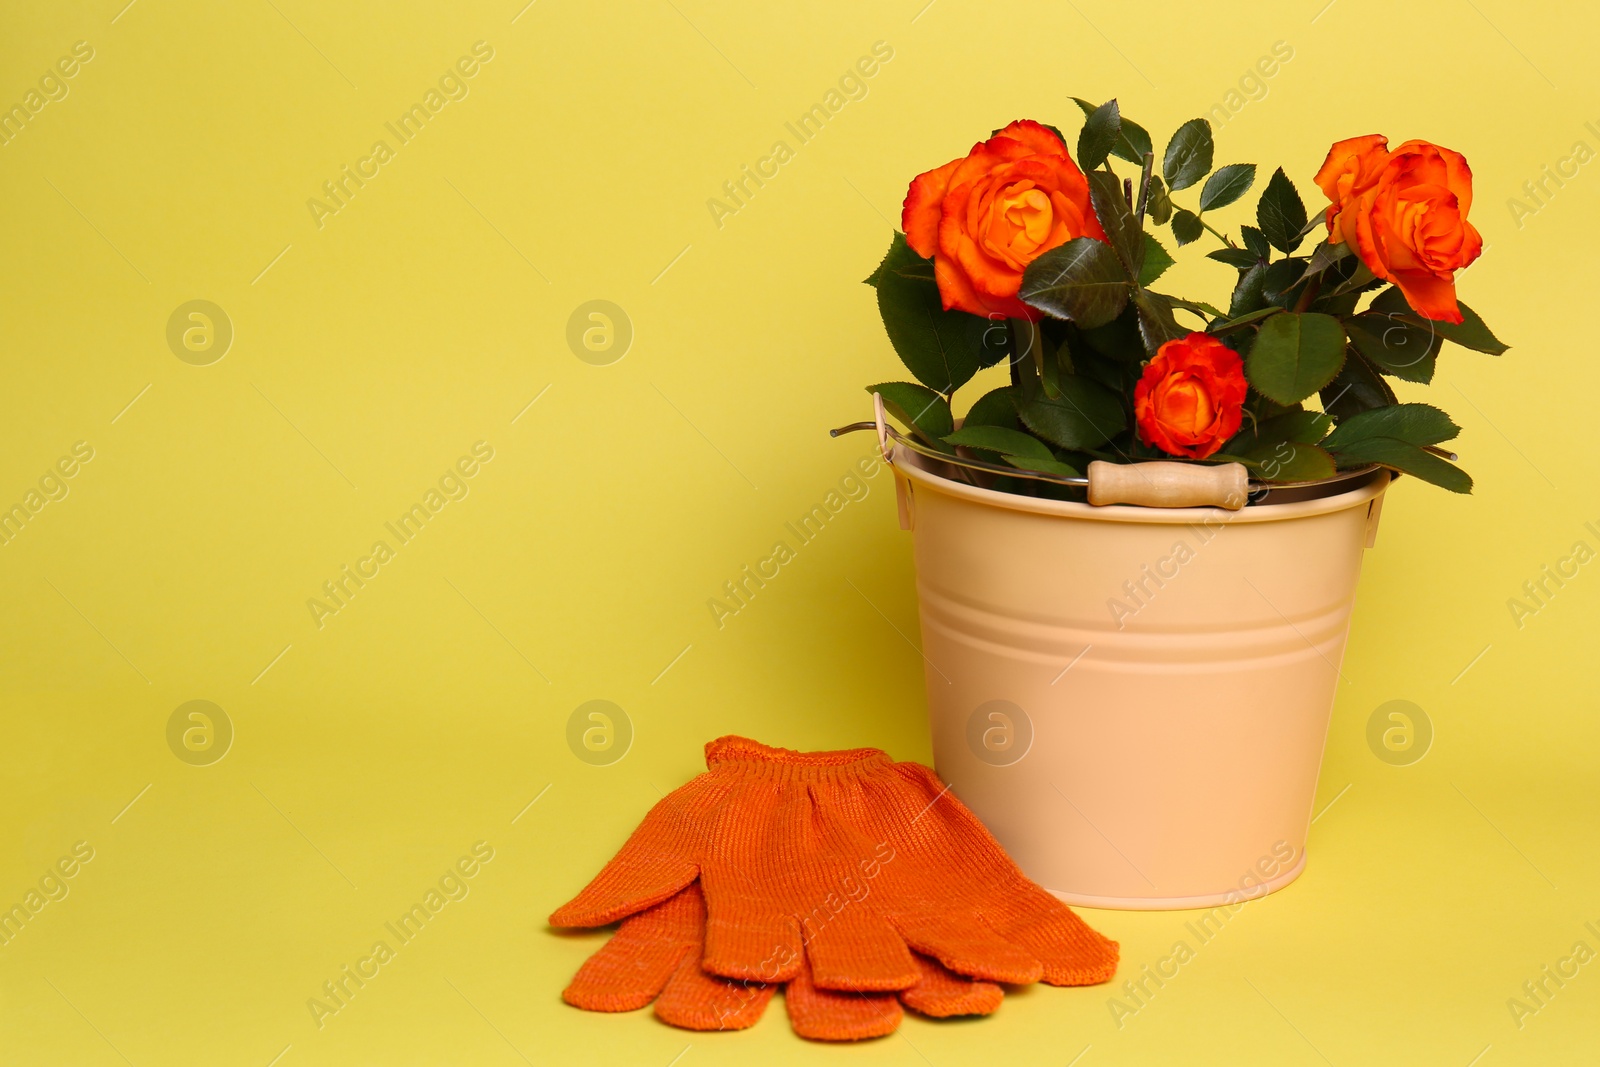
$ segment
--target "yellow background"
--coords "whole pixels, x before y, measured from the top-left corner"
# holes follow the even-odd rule
[[[337,6],[293,1],[8,4],[0,31],[0,103],[10,106],[81,39],[95,55],[0,153],[1,504],[10,507],[80,439],[95,455],[0,554],[4,758],[0,904],[9,907],[80,840],[95,856],[0,954],[0,1058],[13,1064],[399,1064],[868,1062],[1564,1064],[1600,1044],[1600,964],[1590,964],[1519,1030],[1505,1003],[1600,924],[1594,659],[1600,576],[1592,564],[1518,630],[1505,602],[1600,523],[1593,443],[1596,163],[1516,226],[1506,202],[1581,139],[1600,149],[1594,17],[1572,5],[1495,0],[1000,4],[953,0],[787,5],[674,0]],[[839,1051],[798,1042],[777,1003],[751,1033],[703,1035],[565,1008],[558,990],[606,934],[557,935],[543,918],[591,876],[658,796],[696,772],[703,741],[730,731],[797,748],[879,745],[901,758],[929,759],[908,538],[897,529],[886,475],[720,630],[705,604],[843,476],[869,442],[823,431],[866,414],[865,383],[903,377],[861,280],[882,256],[907,181],[1017,116],[1079,126],[1070,96],[1117,97],[1157,139],[1219,102],[1278,40],[1295,53],[1217,133],[1217,161],[1284,165],[1314,206],[1311,177],[1331,139],[1374,131],[1442,142],[1471,158],[1486,254],[1460,287],[1513,349],[1500,359],[1449,349],[1430,395],[1465,427],[1457,445],[1479,489],[1463,498],[1404,479],[1392,493],[1364,576],[1319,793],[1307,873],[1287,891],[1251,905],[1119,1031],[1101,989],[1027,988],[986,1021],[907,1020],[898,1036]],[[479,840],[495,855],[414,942],[319,1030],[305,1004]],[[480,439],[495,450],[469,487],[320,629],[305,606]],[[880,40],[894,55],[826,128],[720,229],[705,206]],[[480,39],[494,58],[321,229],[305,206]],[[1434,749],[1415,766],[1386,766],[1365,745],[1367,716],[1391,698],[1416,701],[1435,725]],[[605,367],[579,361],[565,341],[572,310],[598,298],[625,308],[635,334],[626,358]],[[617,702],[636,734],[621,762],[591,767],[567,747],[567,717],[591,698]],[[237,734],[220,763],[186,766],[166,745],[172,710],[198,698],[223,708]],[[167,348],[167,318],[192,298],[222,306],[236,334],[224,359],[194,367]],[[1166,956],[1190,915],[1088,912],[1122,946],[1125,975]],[[1232,275],[1192,250],[1164,289],[1216,302]]]

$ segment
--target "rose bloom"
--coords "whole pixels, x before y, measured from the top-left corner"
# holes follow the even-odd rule
[[[1482,239],[1466,218],[1472,201],[1471,171],[1462,155],[1422,140],[1409,140],[1391,153],[1382,135],[1364,135],[1335,143],[1314,180],[1332,201],[1325,214],[1330,241],[1346,243],[1376,277],[1395,283],[1415,311],[1424,318],[1453,323],[1463,322],[1455,294],[1454,271],[1470,265],[1482,251]]]
[[[1081,235],[1105,241],[1105,234],[1092,209],[1087,181],[1056,134],[1036,122],[1022,119],[975,146],[967,156],[918,176],[910,185],[901,218],[908,245],[920,255],[933,258],[943,306],[979,315],[1039,319],[1040,313],[1017,299],[1024,268],[1041,254]]]
[[[1184,338],[1165,342],[1147,365],[1135,389],[1135,413],[1140,440],[1175,455],[1201,460],[1218,451],[1240,428],[1247,388],[1242,362],[1239,355],[1208,334],[1193,332]]]

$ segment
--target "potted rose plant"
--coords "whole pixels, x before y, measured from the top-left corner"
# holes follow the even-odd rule
[[[1204,118],[1182,124],[1157,160],[1150,134],[1109,103],[1076,101],[1086,116],[1073,154],[1057,128],[1018,121],[912,182],[888,253],[870,278],[889,340],[915,380],[874,384],[878,429],[900,489],[902,525],[913,531],[930,713],[937,769],[1035,879],[1075,904],[1150,908],[1207,905],[1285,885],[1303,869],[1305,838],[1364,546],[1371,546],[1384,493],[1396,472],[1464,494],[1472,482],[1441,446],[1459,429],[1440,408],[1398,400],[1388,380],[1429,383],[1446,342],[1496,356],[1506,348],[1456,295],[1456,272],[1472,264],[1483,243],[1469,221],[1471,174],[1461,154],[1418,139],[1393,147],[1379,134],[1337,141],[1313,179],[1329,203],[1313,216],[1283,169],[1272,174],[1237,239],[1217,226],[1215,212],[1240,200],[1256,184],[1254,164],[1213,165],[1214,141]],[[1205,242],[1233,284],[1216,304],[1174,296],[1157,285],[1174,260],[1152,227],[1169,227],[1174,249]],[[955,394],[981,370],[1007,362],[1011,379],[954,412]]]

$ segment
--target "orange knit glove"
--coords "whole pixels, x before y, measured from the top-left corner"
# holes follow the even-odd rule
[[[979,822],[920,764],[897,764],[881,751],[868,749],[802,754],[728,736],[707,744],[708,770],[657,804],[618,854],[582,893],[550,917],[555,926],[600,926],[661,903],[699,877],[709,906],[702,968],[723,977],[770,983],[800,979],[804,991],[807,962],[815,988],[859,992],[888,992],[911,988],[922,978],[910,948],[936,959],[952,971],[993,982],[1083,984],[1107,980],[1114,972],[1118,947],[1086,926],[1064,905],[1024,877]]]
[[[655,1015],[672,1025],[693,1030],[731,1030],[747,1028],[758,1021],[777,986],[730,980],[704,973],[699,966],[705,923],[704,899],[696,882],[664,902],[624,920],[616,935],[582,966],[562,996],[570,1004],[591,1011],[630,1011],[655,1001]],[[921,977],[916,986],[896,994],[855,994],[816,989],[805,968],[788,985],[785,998],[793,1029],[801,1036],[821,1040],[852,1040],[882,1036],[898,1028],[902,1004],[929,1016],[986,1015],[997,1009],[1004,994],[998,985],[960,978],[924,956],[915,957]]]

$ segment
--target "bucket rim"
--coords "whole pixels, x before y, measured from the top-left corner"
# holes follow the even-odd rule
[[[1365,505],[1382,496],[1393,478],[1392,472],[1382,466],[1370,472],[1348,490],[1319,497],[1275,503],[1266,502],[1236,510],[1214,507],[1163,508],[1134,505],[1102,505],[1029,497],[961,483],[923,467],[925,458],[896,442],[893,449],[892,469],[912,482],[948,496],[1001,509],[1061,518],[1163,525],[1192,523],[1198,520],[1214,520],[1229,523],[1258,523],[1282,521],[1326,514]]]

